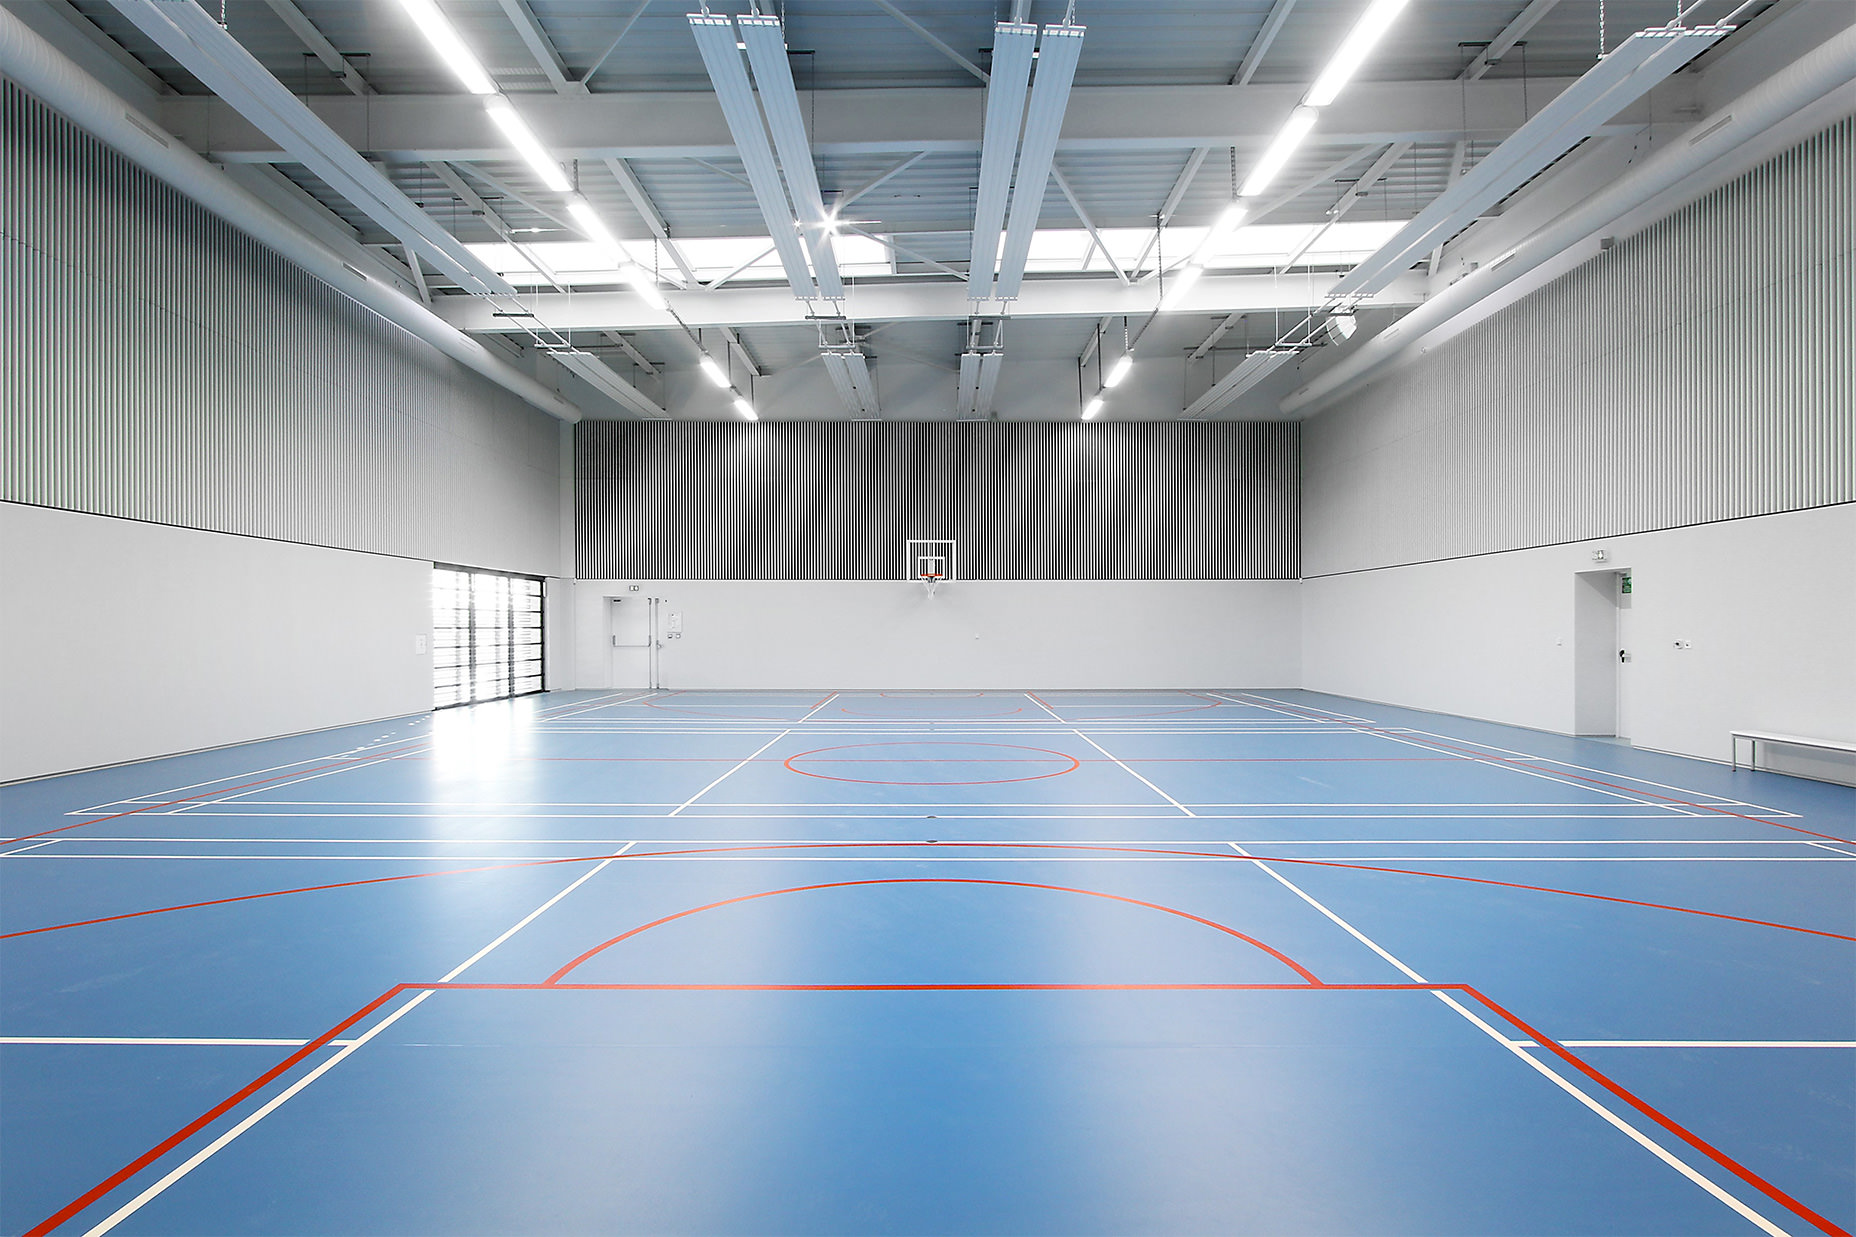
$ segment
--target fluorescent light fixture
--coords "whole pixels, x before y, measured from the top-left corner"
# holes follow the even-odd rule
[[[1119,385],[1127,376],[1131,370],[1133,362],[1131,354],[1124,353],[1109,370],[1103,379],[1103,387],[1108,388],[1113,388]]]
[[[1086,404],[1082,411],[1082,419],[1091,419],[1101,412],[1104,406],[1104,398],[1098,394]]]
[[[733,17],[696,12],[688,17],[691,29],[759,209],[794,294],[801,299],[813,299],[820,294],[787,195],[743,58],[745,40],[737,40]]]
[[[994,296],[1011,299],[1018,296],[1033,234],[1041,211],[1086,29],[1078,24],[1044,27],[1026,118]]]
[[[983,300],[990,296],[998,256],[1003,247],[1003,229],[1020,128],[1033,61],[1037,26],[1019,23],[997,23],[994,36],[991,75],[987,88],[980,168],[968,279],[968,299]]]
[[[734,402],[734,407],[737,412],[746,419],[752,421],[758,421],[758,415],[752,404],[744,397],[737,396]]]
[[[1244,183],[1241,192],[1242,197],[1253,197],[1263,192],[1275,179],[1294,152],[1312,129],[1318,117],[1318,110],[1311,106],[1304,105],[1298,107],[1292,112]]]
[[[1201,255],[1208,255],[1243,222],[1250,212],[1248,206],[1240,202],[1233,202],[1225,208],[1214,222],[1201,244],[1199,251]]]
[[[485,108],[492,119],[549,190],[559,193],[571,192],[572,187],[560,165],[542,145],[505,96],[493,95],[485,99]]]
[[[1169,309],[1175,307],[1185,294],[1198,280],[1204,274],[1204,268],[1196,264],[1188,264],[1177,269],[1174,273],[1174,282],[1166,291],[1160,303],[1160,309]]]
[[[588,239],[613,251],[615,260],[623,260],[623,250],[616,238],[586,199],[577,194],[568,199],[567,209]]]
[[[1339,95],[1392,24],[1407,5],[1410,0],[1373,0],[1314,82],[1304,99],[1306,105],[1314,107],[1328,106]]]
[[[658,286],[654,275],[635,263],[627,262],[620,270],[621,276],[632,289],[653,308],[662,311],[668,310],[668,302]]]
[[[451,24],[439,10],[433,0],[400,0],[400,4],[451,71],[471,93],[479,95],[495,95],[496,86],[475,56],[464,44]]]
[[[700,359],[699,364],[702,371],[718,388],[732,388],[732,383],[729,377],[715,359],[705,353]]]

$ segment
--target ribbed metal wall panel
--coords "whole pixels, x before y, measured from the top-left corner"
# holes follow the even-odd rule
[[[1298,426],[1285,423],[794,423],[768,424],[587,422],[576,427],[578,574],[583,578],[736,579],[897,579],[902,573],[907,539],[957,538],[959,576],[964,579],[1284,579],[1298,576]]]
[[[1846,119],[1650,227],[1306,424],[1304,569],[1309,576],[1555,543],[1856,501],[1856,119]]]
[[[9,83],[0,83],[0,499],[197,528],[522,571],[560,570],[559,424],[393,327],[135,167]]]

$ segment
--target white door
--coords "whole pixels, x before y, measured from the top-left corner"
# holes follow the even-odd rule
[[[639,593],[608,599],[611,667],[609,685],[614,688],[655,688],[655,608],[658,600]]]
[[[1620,644],[1619,639],[1618,572],[1609,570],[1576,573],[1574,585],[1573,635],[1574,643],[1574,734],[1591,736],[1613,736],[1619,733]]]

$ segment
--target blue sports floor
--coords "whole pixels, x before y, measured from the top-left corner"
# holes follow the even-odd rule
[[[1856,1211],[1856,790],[1292,690],[1129,693],[561,693],[17,785],[0,799],[0,1232],[164,1234],[1845,1234]]]

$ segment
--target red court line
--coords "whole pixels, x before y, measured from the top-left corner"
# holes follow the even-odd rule
[[[1752,816],[1714,805],[1695,802],[1567,771],[1563,768],[1542,768],[1525,762],[1529,758],[1509,757],[1455,745],[1445,740],[1402,735],[1396,740],[1435,750],[1455,753],[1481,761],[1528,770],[1543,775],[1575,781],[1635,796],[1659,800],[1676,806],[1696,809],[1764,825],[1789,830],[1826,840],[1856,844],[1855,840]],[[1302,715],[1311,720],[1343,725],[1360,732],[1389,738],[1394,737],[1385,728],[1349,721],[1337,716],[1324,717],[1306,707],[1278,702],[1284,708],[1302,710]]]
[[[197,794],[160,802],[144,804],[131,809],[59,827],[0,841],[0,845],[8,845],[118,819],[159,808],[171,807],[293,778],[299,778],[333,769],[362,765],[396,757],[406,752],[415,751],[429,741],[421,740],[406,747],[400,752],[384,751],[353,759],[336,760],[329,763],[230,786],[223,786]]]
[[[1,940],[178,911],[296,894],[453,875],[615,859],[628,860],[761,851],[874,848],[992,848],[1166,855],[1244,862],[1264,862],[1334,868],[1431,878],[1553,894],[1707,917],[1839,940],[1856,941],[1856,936],[1696,908],[1650,902],[1564,889],[1452,874],[1333,861],[1265,855],[1063,843],[870,841],[822,843],[777,843],[572,856],[415,873],[283,889],[121,913],[108,916],[0,933]]]
[[[462,983],[399,983],[368,1003],[84,1193],[27,1232],[23,1237],[43,1237],[275,1080],[398,995],[410,991],[490,991],[885,992],[970,991],[1320,991],[1325,992],[1406,991],[1463,993],[1652,1121],[1775,1202],[1834,1237],[1856,1237],[1720,1150],[1470,985],[1427,983],[1351,984],[927,984],[566,984]]]
[[[245,1100],[324,1047],[333,1039],[399,994],[418,986],[401,984],[390,989],[290,1054],[277,1064],[101,1181],[25,1232],[24,1237],[43,1237]]]
[[[1321,984],[1314,974],[1279,950],[1249,935],[1223,924],[1173,907],[1100,891],[1040,883],[976,878],[915,877],[869,879],[824,883],[751,893],[687,909],[644,924],[609,939],[584,952],[549,977],[547,984],[557,984],[574,970],[608,948],[658,926],[721,907],[792,893],[871,886],[934,884],[978,885],[1055,891],[1089,896],[1156,910],[1207,926],[1251,944],[1291,969],[1310,984]]]

